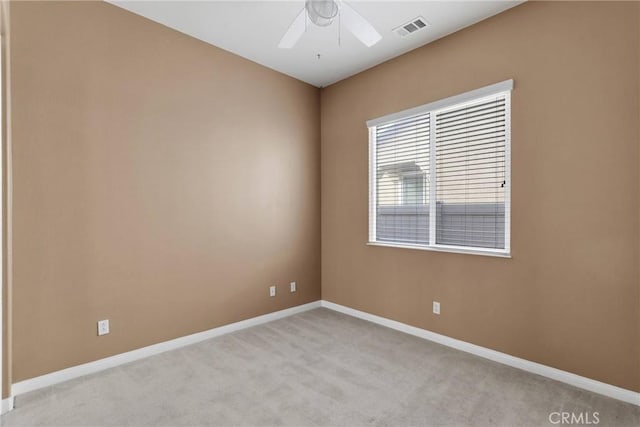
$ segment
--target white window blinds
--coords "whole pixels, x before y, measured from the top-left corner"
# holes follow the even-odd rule
[[[427,244],[429,240],[428,206],[429,198],[428,176],[429,172],[429,158],[430,116],[428,113],[393,122],[389,124],[378,126],[375,131],[376,149],[376,225],[376,241],[417,243]]]
[[[505,112],[506,96],[505,94],[436,113],[436,195],[437,201],[436,244],[501,249],[505,249],[505,195],[506,179],[505,148],[506,116]]]
[[[510,146],[510,92],[513,82],[508,81],[368,122],[370,130],[370,231],[369,240],[373,243],[432,249],[503,254],[509,254]]]

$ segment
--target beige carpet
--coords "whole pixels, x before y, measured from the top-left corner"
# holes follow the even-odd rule
[[[640,408],[547,379],[324,309],[311,311],[234,333],[18,397],[15,410],[2,417],[3,426],[51,425],[56,426],[144,426],[214,425],[219,426],[385,426],[475,425],[532,426],[550,425],[549,414],[561,412],[589,415],[592,422],[596,411],[600,426],[640,426]]]

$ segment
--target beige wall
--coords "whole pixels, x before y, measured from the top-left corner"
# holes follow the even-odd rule
[[[321,103],[322,169],[322,298],[335,302],[636,391],[640,391],[640,288],[638,267],[639,253],[639,86],[638,3],[534,2],[525,4],[323,90]],[[515,80],[512,103],[512,259],[367,246],[367,120],[511,78]],[[441,316],[430,314],[433,299],[442,303]]]
[[[11,4],[11,47],[14,189],[13,382],[206,329],[315,300],[320,298],[319,90],[103,2],[46,3],[15,2]],[[96,337],[96,320],[111,319],[111,334]],[[268,298],[268,285],[279,284],[278,297]],[[298,293],[288,293],[288,282],[298,282]]]
[[[7,191],[10,175],[8,171],[11,164],[8,160],[10,150],[8,142],[9,133],[7,124],[10,120],[8,112],[9,87],[7,85],[8,77],[9,25],[9,5],[7,1],[0,0],[0,33],[2,37],[2,53],[1,57],[2,77],[2,97],[0,101],[2,105],[2,144],[0,148],[3,153],[2,176],[2,210],[3,214],[2,252],[2,320],[2,398],[8,397],[10,393],[9,386],[11,379],[10,359],[11,355],[10,340],[6,340],[10,329],[11,318],[10,314],[11,306],[9,302],[11,297],[9,267],[11,266],[8,241],[10,232],[7,219],[8,207]]]

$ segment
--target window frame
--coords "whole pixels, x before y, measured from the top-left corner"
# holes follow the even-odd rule
[[[511,94],[514,84],[514,80],[510,79],[504,81],[440,100],[367,121],[369,140],[369,229],[367,245],[444,252],[511,258]],[[436,113],[458,107],[463,104],[480,101],[486,98],[505,94],[505,191],[504,195],[505,225],[504,233],[505,245],[504,249],[487,248],[467,246],[444,245],[436,243],[436,221],[430,219],[437,217],[430,215],[429,228],[429,244],[415,244],[400,242],[377,241],[377,206],[376,202],[377,194],[377,154],[376,127],[382,125],[387,124],[421,114],[429,113],[430,125],[429,150],[429,175],[425,182],[428,186],[429,198],[429,207],[431,214],[435,213],[436,205],[436,188],[437,184],[436,167],[436,141],[434,137],[436,130]]]

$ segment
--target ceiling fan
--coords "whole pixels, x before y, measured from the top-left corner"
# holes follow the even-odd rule
[[[374,46],[382,37],[370,23],[350,6],[347,2],[339,0],[306,0],[304,7],[296,17],[280,41],[278,47],[281,48],[292,48],[299,40],[305,32],[307,24],[307,16],[313,24],[322,27],[329,26],[337,16],[340,22],[358,39],[368,47]]]

